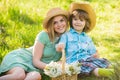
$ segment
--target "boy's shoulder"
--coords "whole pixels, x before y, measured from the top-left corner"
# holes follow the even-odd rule
[[[73,34],[69,31],[65,32],[63,35],[69,36],[67,35],[71,35]]]

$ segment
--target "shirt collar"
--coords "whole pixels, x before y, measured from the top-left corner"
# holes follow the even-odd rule
[[[79,34],[77,33],[79,32],[75,32],[77,31],[72,28],[70,28],[70,32],[73,33]],[[81,32],[80,35],[85,35],[85,32]]]

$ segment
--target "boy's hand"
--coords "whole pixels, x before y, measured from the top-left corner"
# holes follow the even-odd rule
[[[99,54],[97,50],[96,53],[92,55],[92,57],[97,58],[99,58]]]
[[[56,51],[61,52],[63,52],[61,51],[65,48],[65,44],[64,43],[60,43],[56,45]]]

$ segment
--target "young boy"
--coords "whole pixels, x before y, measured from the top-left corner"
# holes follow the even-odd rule
[[[64,48],[66,52],[66,62],[68,63],[72,63],[78,61],[82,64],[81,69],[81,74],[83,74],[90,75],[88,74],[93,73],[97,76],[99,76],[110,77],[114,71],[113,69],[106,69],[109,65],[109,61],[103,58],[98,58],[96,57],[97,51],[94,44],[92,40],[86,33],[91,31],[94,27],[96,23],[96,16],[94,11],[91,6],[87,3],[72,3],[70,9],[70,30],[66,33],[62,35],[58,45],[56,46],[56,50],[58,51],[62,51]]]

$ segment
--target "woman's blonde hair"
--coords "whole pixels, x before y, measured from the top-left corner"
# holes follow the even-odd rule
[[[52,42],[53,42],[58,35],[54,30],[54,22],[53,21],[54,17],[52,18],[48,21],[48,22],[46,26],[47,26],[45,29],[45,30],[48,34],[49,37]],[[66,23],[66,28],[65,33],[67,31],[68,25],[68,20],[66,16],[62,15],[56,15],[58,16],[62,16]],[[56,16],[55,15],[55,17],[56,17]]]

